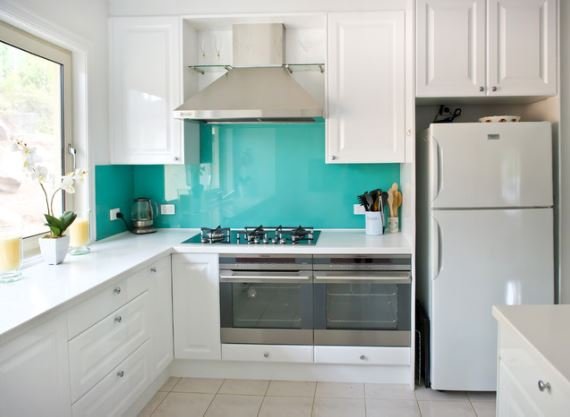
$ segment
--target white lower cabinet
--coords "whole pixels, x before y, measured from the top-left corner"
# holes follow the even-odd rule
[[[217,254],[174,254],[172,258],[173,299],[174,339],[175,358],[180,359],[198,359],[217,360],[221,359],[220,320],[219,293],[219,271]]]
[[[73,405],[73,417],[118,417],[123,415],[152,380],[151,375],[151,358],[149,353],[150,343],[146,342],[116,367],[109,372],[93,389]]]
[[[257,345],[235,344],[222,344],[222,359],[230,361],[272,362],[310,363],[313,362],[313,346],[281,345]]]
[[[66,323],[62,316],[47,323],[31,329],[22,335],[6,343],[0,345],[0,417],[24,417],[49,416],[66,417],[71,415],[70,404],[68,363],[67,352],[67,332]]]
[[[400,365],[405,366],[411,364],[411,349],[406,347],[389,347],[347,346],[314,346],[314,359],[315,363],[343,364],[366,365]]]
[[[144,293],[120,309],[110,315],[69,342],[69,350],[71,385],[72,400],[76,401],[108,373],[115,366],[149,338],[149,306],[148,293]]]
[[[499,324],[499,353],[497,407],[497,417],[567,417],[570,398],[570,383],[562,377],[560,373],[524,339],[516,332],[505,325]]]

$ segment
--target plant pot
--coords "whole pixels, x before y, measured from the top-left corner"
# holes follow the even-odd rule
[[[69,243],[70,241],[69,236],[65,235],[58,238],[48,238],[44,237],[39,239],[40,251],[43,258],[46,263],[50,265],[56,265],[62,263],[66,256],[69,248]]]

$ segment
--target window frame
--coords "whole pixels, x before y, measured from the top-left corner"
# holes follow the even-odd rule
[[[11,46],[61,65],[62,89],[61,93],[62,111],[61,117],[62,147],[61,151],[62,161],[62,171],[66,173],[73,169],[74,162],[69,149],[73,147],[73,83],[72,52],[0,20],[0,41]],[[39,254],[39,239],[46,233],[42,233],[23,238],[23,249],[25,258]],[[72,194],[64,193],[64,209],[73,211],[75,202]]]

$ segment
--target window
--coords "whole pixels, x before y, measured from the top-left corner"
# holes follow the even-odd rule
[[[37,182],[25,177],[19,156],[11,151],[11,140],[17,138],[36,148],[38,155],[51,174],[60,175],[72,169],[69,150],[71,143],[71,53],[65,50],[0,21],[0,219],[21,223],[23,235],[29,241],[27,246],[47,230],[43,216],[46,211],[44,197]],[[55,214],[72,205],[69,196],[58,198],[54,203]]]

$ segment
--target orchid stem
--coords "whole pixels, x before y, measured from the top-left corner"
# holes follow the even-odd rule
[[[53,193],[50,202],[51,215],[53,215],[54,211],[53,209],[53,205],[54,199],[58,191],[62,190],[62,188],[57,188]]]

